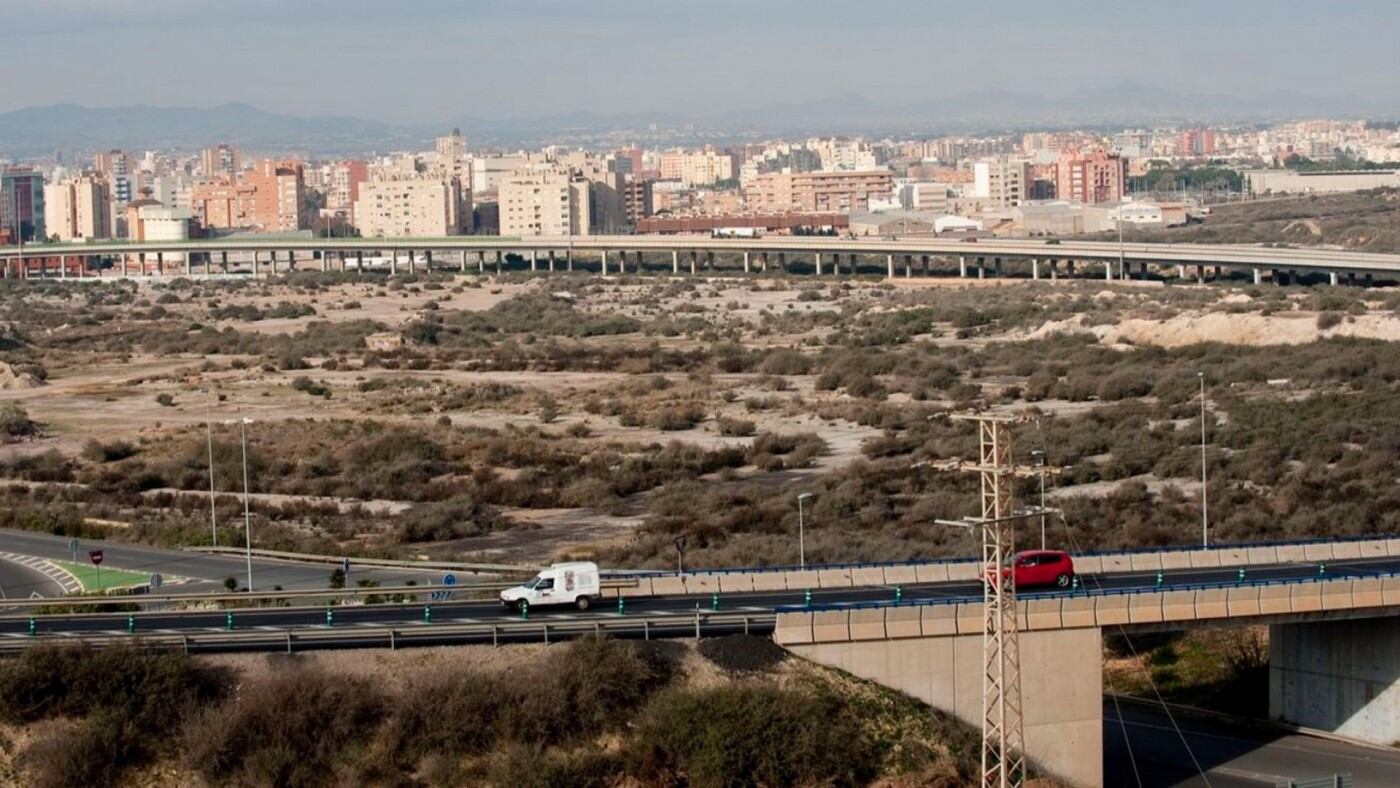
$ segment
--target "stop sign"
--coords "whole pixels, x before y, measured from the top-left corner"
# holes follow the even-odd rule
[[[90,561],[94,565],[99,565],[102,563],[104,556],[102,550],[93,550],[89,552]]]

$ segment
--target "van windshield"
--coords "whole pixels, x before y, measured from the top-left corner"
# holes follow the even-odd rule
[[[531,590],[535,590],[539,585],[543,579],[543,575],[538,575],[533,578],[524,584],[524,588]]]

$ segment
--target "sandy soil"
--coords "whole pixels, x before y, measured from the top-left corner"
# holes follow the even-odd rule
[[[1038,339],[1060,333],[1091,332],[1107,345],[1154,345],[1171,348],[1206,342],[1256,346],[1304,344],[1326,337],[1342,336],[1400,341],[1400,317],[1381,314],[1349,316],[1333,329],[1321,330],[1317,326],[1318,312],[1298,311],[1271,315],[1255,313],[1197,312],[1185,313],[1163,320],[1136,318],[1125,319],[1115,325],[1085,326],[1081,315],[1062,321],[1051,321],[1015,338]]]

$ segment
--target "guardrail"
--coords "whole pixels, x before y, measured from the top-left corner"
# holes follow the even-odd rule
[[[496,623],[440,624],[370,627],[302,627],[214,632],[68,635],[37,635],[32,637],[0,639],[0,653],[16,653],[39,643],[58,642],[102,647],[133,644],[147,648],[181,650],[187,653],[208,653],[250,651],[303,651],[339,648],[401,647],[479,643],[495,645],[530,642],[554,642],[588,636],[604,636],[639,639],[717,636],[727,634],[766,634],[773,631],[777,616],[771,613],[706,612],[700,611],[632,618],[556,619]]]
[[[420,569],[426,571],[463,571],[475,573],[520,573],[531,577],[539,568],[521,565],[472,562],[424,561],[383,559],[290,552],[255,548],[251,552],[254,557],[308,563],[320,563],[339,566],[347,560],[351,565],[372,568],[393,568]],[[186,551],[210,554],[244,556],[248,552],[245,548],[233,547],[193,546],[184,548]]]

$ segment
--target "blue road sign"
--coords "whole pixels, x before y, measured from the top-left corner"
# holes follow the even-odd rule
[[[153,573],[150,577],[149,584],[151,591],[155,591],[159,589],[163,583],[163,578],[161,574],[157,573]]]
[[[446,573],[442,579],[442,585],[447,586],[451,586],[456,585],[457,579],[455,575],[451,573]]]

